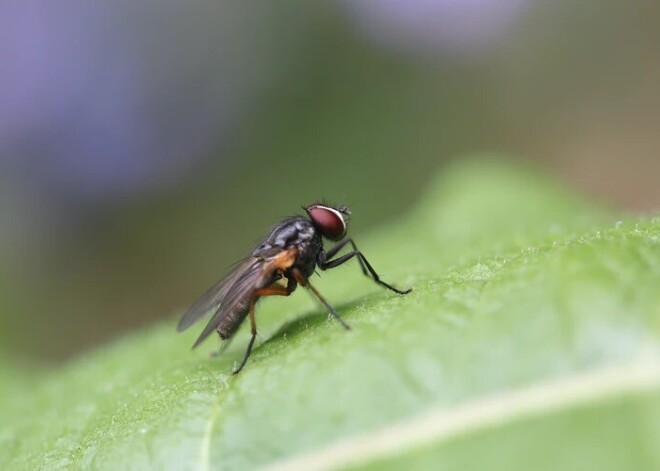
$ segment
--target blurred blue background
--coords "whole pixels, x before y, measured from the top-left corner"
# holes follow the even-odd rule
[[[651,2],[506,0],[377,0],[326,2],[117,1],[113,2],[7,0],[0,8],[0,354],[51,364],[118,335],[123,331],[174,316],[250,248],[267,226],[316,198],[329,198],[352,206],[354,233],[403,214],[423,190],[425,183],[447,163],[479,150],[535,162],[558,179],[614,207],[637,210],[660,208],[660,89],[660,4]]]

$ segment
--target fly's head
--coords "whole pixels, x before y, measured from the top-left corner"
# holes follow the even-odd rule
[[[345,206],[335,207],[325,204],[316,203],[304,208],[316,230],[325,238],[333,241],[337,241],[345,237],[347,230],[347,222],[350,218],[350,210]]]

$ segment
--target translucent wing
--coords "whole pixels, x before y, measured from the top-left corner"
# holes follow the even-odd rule
[[[177,331],[181,332],[189,327],[204,317],[212,313],[217,311],[222,301],[236,281],[255,263],[260,259],[253,257],[248,257],[242,261],[228,274],[209,289],[191,306],[187,310],[181,318],[177,326]]]
[[[229,313],[236,309],[240,303],[246,301],[249,296],[266,281],[271,273],[271,271],[265,269],[267,264],[262,260],[258,260],[246,270],[242,274],[233,284],[228,290],[219,307],[194,344],[192,348],[196,347],[212,333],[217,329],[222,319]]]
[[[213,332],[217,329],[222,319],[229,313],[238,308],[240,304],[247,303],[255,290],[269,285],[274,281],[273,274],[275,270],[286,270],[294,263],[297,253],[297,248],[282,249],[278,248],[270,251],[268,258],[251,258],[254,262],[245,269],[228,290],[224,296],[219,307],[192,347],[195,348]]]

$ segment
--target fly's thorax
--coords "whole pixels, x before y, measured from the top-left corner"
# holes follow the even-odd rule
[[[265,241],[269,243],[273,246],[284,247],[294,246],[310,240],[315,236],[316,230],[310,221],[303,217],[293,217],[283,221],[274,227]]]
[[[321,235],[315,232],[314,237],[298,245],[298,252],[295,266],[301,270],[305,277],[309,277],[314,273],[319,253],[323,246]]]
[[[313,225],[308,219],[300,216],[285,219],[272,228],[268,235],[260,245],[255,250],[253,255],[258,254],[275,247],[284,248],[294,247],[298,248],[315,239],[320,237]]]
[[[302,271],[305,276],[310,276],[314,271],[319,251],[322,249],[322,237],[309,219],[301,216],[295,216],[282,221],[272,228],[265,240],[255,249],[252,256],[261,256],[274,248],[280,248],[285,249],[295,247],[297,250],[296,259],[293,265]]]

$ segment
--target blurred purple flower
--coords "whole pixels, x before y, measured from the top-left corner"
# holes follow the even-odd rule
[[[242,112],[248,99],[261,86],[273,80],[282,61],[273,61],[272,49],[279,47],[278,39],[292,35],[292,26],[267,21],[268,9],[204,1],[88,2],[84,0],[8,0],[0,5],[0,172],[25,180],[25,186],[35,186],[65,197],[68,201],[83,205],[122,197],[179,181],[196,161],[219,147],[228,128]]]
[[[121,194],[150,181],[149,168],[155,161],[172,161],[186,156],[172,152],[154,134],[145,105],[139,98],[145,79],[145,72],[134,50],[120,40],[121,31],[112,31],[111,24],[98,3],[79,4],[42,1],[15,2],[4,3],[0,17],[0,60],[5,66],[0,78],[0,108],[10,111],[0,115],[0,142],[3,158],[15,160],[13,167],[19,167],[23,176],[32,177],[58,191],[84,198]],[[170,144],[180,144],[171,136],[166,136]]]
[[[365,33],[374,40],[387,46],[406,53],[427,54],[433,55],[440,53],[462,56],[470,56],[487,50],[510,29],[515,21],[533,0],[362,0],[344,2],[352,18]]]

